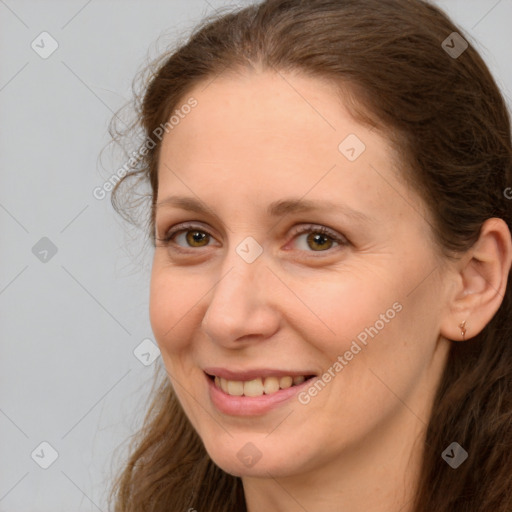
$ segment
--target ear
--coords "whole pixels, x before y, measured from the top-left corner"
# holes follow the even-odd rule
[[[505,292],[512,259],[512,245],[511,234],[506,223],[502,219],[492,218],[485,221],[482,226],[478,240],[455,265],[455,285],[449,298],[449,311],[443,318],[441,324],[441,334],[447,339],[459,341],[470,339],[480,333],[493,317],[501,305]],[[465,337],[461,334],[465,328]],[[465,321],[463,328],[459,326]]]

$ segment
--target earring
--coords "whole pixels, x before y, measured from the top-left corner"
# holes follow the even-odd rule
[[[461,330],[462,341],[465,341],[466,329],[466,322],[464,319],[459,325],[459,327]]]

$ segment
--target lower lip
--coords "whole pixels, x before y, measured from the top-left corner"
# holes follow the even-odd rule
[[[267,395],[264,394],[256,397],[236,396],[232,396],[226,393],[216,386],[213,380],[205,374],[208,383],[210,398],[215,407],[221,412],[228,415],[239,416],[251,416],[264,414],[278,407],[291,399],[304,388],[310,385],[314,379],[309,379],[298,385],[291,386],[290,388],[280,390],[274,393]]]

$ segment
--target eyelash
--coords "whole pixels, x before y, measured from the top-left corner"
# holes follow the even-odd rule
[[[211,234],[200,226],[192,223],[184,223],[166,233],[166,235],[162,238],[156,238],[157,241],[161,242],[164,247],[170,247],[172,243],[175,246],[174,248],[177,252],[188,253],[199,248],[189,247],[186,249],[174,243],[173,238],[180,233],[190,231],[198,231],[207,234],[213,238]],[[320,234],[326,236],[341,246],[345,246],[349,245],[349,241],[344,237],[324,226],[313,225],[308,225],[302,226],[293,231],[294,238],[305,233],[311,233]],[[323,253],[330,252],[332,248],[318,251],[306,251],[304,252],[319,253]]]

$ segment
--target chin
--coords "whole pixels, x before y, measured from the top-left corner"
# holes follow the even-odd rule
[[[213,462],[228,474],[240,477],[248,476],[255,477],[284,477],[299,473],[304,467],[296,457],[289,454],[297,454],[300,449],[284,445],[282,441],[275,439],[271,442],[263,436],[244,435],[240,436],[229,437],[229,440],[221,445],[218,439],[212,441],[211,446],[205,445],[206,449]]]

